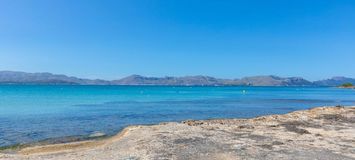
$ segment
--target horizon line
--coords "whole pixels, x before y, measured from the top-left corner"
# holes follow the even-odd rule
[[[309,80],[301,76],[281,76],[274,74],[265,74],[248,76],[244,76],[237,78],[219,78],[214,76],[199,74],[194,75],[174,76],[167,76],[169,75],[161,76],[149,76],[138,74],[131,74],[126,76],[120,77],[114,79],[96,78],[87,78],[79,76],[70,75],[70,74],[59,73],[55,73],[46,71],[40,72],[37,71],[33,72],[20,71],[8,70],[0,70],[0,72],[14,72],[30,74],[45,74],[60,75],[64,76],[77,78],[81,79],[96,80],[113,81],[123,79],[132,76],[139,76],[147,78],[164,78],[171,77],[175,78],[192,77],[202,76],[203,77],[209,77],[217,79],[228,80],[235,80],[252,77],[262,77],[260,76],[270,77],[272,76],[280,78],[301,78],[308,81],[313,82],[321,80],[326,80],[336,78],[350,78],[354,79],[352,77],[342,76],[332,76],[327,78],[315,80]]]

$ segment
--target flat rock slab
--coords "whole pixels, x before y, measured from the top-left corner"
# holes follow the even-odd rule
[[[134,126],[128,127],[116,136],[102,140],[97,140],[23,148],[12,154],[0,153],[0,160],[14,159],[39,160],[90,159],[107,160],[118,159],[122,160],[155,159],[196,159],[207,160],[230,159],[327,159],[341,160],[355,159],[355,107],[320,107],[308,110],[292,112],[284,115],[275,115],[259,117],[251,119],[232,119],[202,120],[200,121],[190,120],[179,123],[163,123],[158,125],[148,126]]]

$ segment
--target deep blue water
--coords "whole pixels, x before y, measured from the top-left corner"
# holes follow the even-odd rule
[[[5,85],[0,87],[0,147],[22,143],[30,143],[46,139],[73,136],[84,136],[99,132],[103,132],[109,135],[115,134],[126,126],[136,124],[153,124],[168,121],[180,121],[188,119],[237,118],[248,118],[262,115],[286,113],[291,111],[326,105],[355,105],[355,90],[331,88],[289,87],[173,87],[151,86],[75,86]]]

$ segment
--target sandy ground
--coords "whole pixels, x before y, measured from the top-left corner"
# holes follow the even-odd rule
[[[355,159],[355,107],[320,107],[309,110],[298,111],[283,115],[275,115],[260,117],[252,119],[228,119],[195,121],[191,120],[178,123],[163,123],[158,125],[148,126],[134,126],[126,128],[122,132],[115,136],[104,140],[95,140],[62,144],[58,144],[25,148],[11,152],[3,150],[0,154],[0,160],[35,160],[39,159],[48,160],[60,160],[103,159],[107,160],[118,159],[126,160],[151,159],[199,159],[203,160],[226,159],[313,159],[337,159],[342,160]]]

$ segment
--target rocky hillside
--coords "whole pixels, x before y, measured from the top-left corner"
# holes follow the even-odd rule
[[[324,80],[316,81],[314,83],[315,85],[322,86],[339,86],[343,84],[348,83],[355,84],[355,79],[351,78],[343,77],[332,77],[332,78]]]
[[[174,77],[166,77],[162,78],[152,77],[145,77],[137,75],[133,75],[119,80],[113,81],[112,80],[112,84],[121,85],[180,85],[187,86],[191,85],[212,86],[224,86],[228,85],[239,86],[312,86],[313,83],[302,78],[297,77],[293,77],[285,78],[274,76],[261,76],[247,77],[240,79],[218,79],[213,77],[205,76],[196,76]]]
[[[119,80],[116,80],[112,81],[112,84],[121,85],[185,85],[183,86],[190,85],[200,85],[204,86],[209,85],[207,86],[216,85],[225,85],[225,80],[213,78],[214,77],[202,76],[195,76],[175,77],[165,77],[161,78],[153,77],[145,77],[137,75],[133,75]]]
[[[68,85],[156,85],[179,86],[338,86],[344,83],[350,83],[355,84],[355,79],[343,77],[334,77],[330,79],[323,80],[312,82],[300,77],[289,77],[267,76],[260,76],[246,77],[239,79],[222,79],[206,76],[201,76],[167,77],[146,77],[138,75],[134,75],[130,76],[120,79],[111,81],[105,80],[95,79],[97,80],[79,78],[63,75],[48,73],[30,73],[22,72],[4,71],[0,71],[0,84],[40,84],[59,85],[63,84]]]
[[[309,81],[299,77],[291,77],[285,78],[274,76],[255,76],[253,77],[246,77],[239,80],[235,80],[238,81],[236,82],[242,85],[261,86],[310,86],[314,85]]]
[[[49,73],[30,73],[22,72],[4,71],[0,71],[0,84],[49,84],[58,85],[62,84],[83,85],[101,85],[110,84],[110,81],[98,80],[83,79],[75,77],[71,77],[64,75],[55,74]]]

